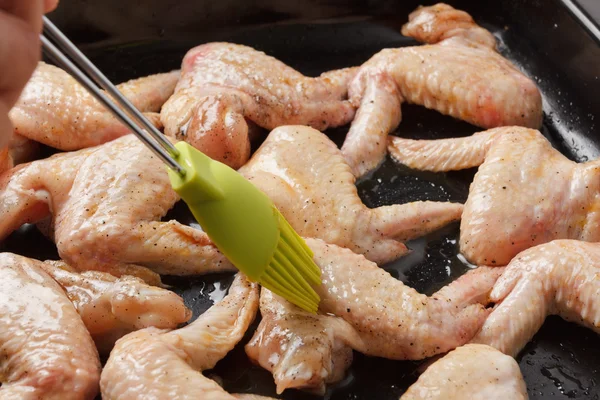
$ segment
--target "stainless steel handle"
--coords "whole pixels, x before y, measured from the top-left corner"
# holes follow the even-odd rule
[[[95,65],[46,17],[44,17],[44,32],[41,36],[42,48],[47,55],[70,74],[116,117],[119,121],[125,125],[164,162],[172,169],[182,175],[186,172],[174,158],[180,154],[169,140],[133,106]],[[98,86],[106,91],[111,97],[98,88]]]

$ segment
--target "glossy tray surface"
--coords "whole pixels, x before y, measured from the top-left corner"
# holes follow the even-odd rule
[[[104,72],[116,82],[138,76],[177,68],[187,49],[203,42],[218,40],[250,45],[280,59],[307,75],[315,75],[330,69],[358,65],[383,48],[417,44],[399,34],[399,28],[419,2],[381,0],[368,2],[353,1],[292,1],[285,6],[264,0],[258,9],[242,1],[225,0],[220,6],[210,6],[207,1],[195,2],[195,11],[160,19],[160,10],[165,7],[177,8],[175,1],[83,2],[65,0],[53,18],[70,36],[76,39]],[[544,96],[544,133],[553,145],[573,160],[583,161],[600,156],[600,141],[596,118],[600,118],[600,49],[598,42],[560,1],[507,1],[495,2],[448,1],[472,14],[478,22],[496,34],[502,52],[537,82]],[[588,330],[552,316],[518,358],[531,399],[600,399],[600,337]],[[379,169],[357,183],[360,196],[368,207],[419,200],[440,200],[465,201],[474,170],[449,173],[422,173],[400,166],[387,159]],[[408,244],[412,251],[409,255],[384,267],[394,276],[423,293],[432,293],[469,269],[458,257],[458,223]],[[328,390],[326,399],[397,399],[418,376],[419,362],[400,362],[366,357],[355,352],[355,359],[346,379]],[[249,363],[242,346],[252,333],[255,324],[244,341],[212,370],[205,373],[209,376],[218,376],[229,391],[275,395],[272,376],[266,371]],[[404,137],[433,139],[469,135],[478,130],[474,127],[420,107],[403,105],[403,122],[396,133]],[[194,311],[194,318],[223,296],[232,279],[231,274],[192,278],[165,277]],[[25,226],[2,243],[1,249],[43,259],[58,257],[54,247],[31,226]],[[178,204],[164,219],[176,218],[185,223],[194,224],[184,204]],[[311,399],[316,397],[293,390],[284,392],[283,399]],[[340,145],[348,127],[326,132]],[[130,16],[125,26],[118,25],[124,15]],[[121,17],[110,21],[115,9]]]

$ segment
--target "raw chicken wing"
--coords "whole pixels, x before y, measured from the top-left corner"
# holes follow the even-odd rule
[[[489,312],[484,308],[490,290],[501,272],[499,268],[477,268],[429,297],[411,289],[365,258],[348,250],[314,239],[307,239],[307,243],[314,253],[315,261],[322,271],[322,285],[316,290],[321,298],[319,315],[307,313],[263,288],[260,305],[262,320],[253,338],[245,348],[250,358],[273,373],[279,394],[287,388],[304,388],[323,393],[326,384],[341,379],[352,359],[352,349],[368,355],[399,360],[408,359],[422,359],[448,351],[469,341],[479,329]]]
[[[112,140],[129,132],[117,119],[90,95],[88,91],[66,72],[54,66],[40,62],[13,109],[9,113],[16,134],[61,150],[74,150],[97,145]],[[117,87],[133,105],[143,112],[157,112],[173,92],[179,77],[179,72],[175,71],[132,80],[121,84]]]
[[[390,152],[394,159],[413,168],[437,171],[455,170],[480,166],[471,186],[462,217],[460,236],[460,249],[469,261],[478,265],[505,265],[518,253],[530,247],[557,239],[575,239],[593,242],[600,241],[600,163],[596,161],[580,164],[570,161],[552,146],[539,131],[517,127],[502,127],[478,133],[470,137],[427,141],[390,138]]]
[[[59,285],[45,273],[41,266],[41,262],[9,253],[1,253],[0,261],[0,399],[11,399],[35,400],[39,399],[58,400],[94,399],[97,392],[100,375],[100,362],[94,343],[77,312]]]
[[[527,250],[517,255],[497,282],[491,294],[491,300],[500,304],[494,309],[473,341],[477,343],[487,344],[515,357],[541,327],[546,317],[553,314],[582,325],[600,333],[600,244],[583,242],[574,240],[557,240]]]
[[[103,370],[101,380],[101,389],[103,400],[164,399],[189,399],[224,400],[236,398],[226,392],[214,381],[203,376],[201,371],[213,368],[241,339],[254,318],[258,307],[258,285],[249,282],[243,275],[238,274],[226,297],[203,314],[195,321],[186,327],[172,331],[149,328],[132,333],[120,339],[113,350]]]
[[[204,232],[173,221],[159,221],[177,201],[179,196],[172,190],[164,164],[134,136],[130,134],[100,146],[69,153],[61,153],[46,159],[19,166],[0,175],[0,239],[25,223],[38,222],[52,214],[53,236],[61,258],[78,270],[101,270],[117,275],[144,275],[145,280],[149,279],[147,267],[160,274],[186,275],[235,269],[230,262],[218,251]]]
[[[302,236],[322,239],[327,242],[350,249],[377,263],[383,263],[396,259],[408,251],[402,241],[418,237],[461,218],[462,204],[430,202],[417,202],[369,209],[363,204],[358,195],[353,174],[335,144],[322,133],[309,127],[299,126],[285,126],[273,130],[266,140],[240,172],[260,189],[268,195],[296,231]]]
[[[541,125],[542,113],[542,101],[540,92],[534,83],[496,51],[496,41],[491,33],[478,26],[468,14],[445,4],[438,4],[433,6],[419,8],[409,16],[409,20],[401,32],[429,45],[383,50],[362,65],[349,86],[349,96],[354,105],[359,108],[342,149],[342,153],[357,177],[375,168],[383,160],[386,150],[386,136],[397,127],[401,119],[400,105],[404,101],[424,106],[484,128],[513,125],[537,128]]]
[[[512,400],[527,400],[528,396],[525,383],[517,362],[512,358],[488,346],[476,344],[467,344],[452,351],[442,358],[431,365],[407,391],[401,398],[401,400]]]
[[[174,329],[180,324],[188,321],[191,316],[191,312],[185,305],[182,298],[168,290],[148,285],[140,279],[130,276],[124,276],[117,278],[105,272],[89,271],[78,273],[62,261],[46,261],[40,265],[63,289],[75,307],[95,342],[100,354],[108,354],[113,347],[116,340],[128,333],[144,328],[151,327],[162,329]]]
[[[249,47],[228,43],[209,43],[191,49],[182,62],[182,75],[174,94],[166,103],[161,112],[161,118],[167,135],[184,140],[214,159],[225,163],[234,168],[239,168],[248,160],[250,153],[249,130],[255,129],[254,124],[270,130],[282,125],[298,124],[311,126],[320,130],[347,124],[354,117],[354,109],[347,100],[347,84],[356,71],[351,68],[325,73],[316,78],[307,77],[276,59]]]

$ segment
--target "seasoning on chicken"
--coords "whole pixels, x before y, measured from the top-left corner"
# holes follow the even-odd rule
[[[1,253],[0,258],[0,399],[51,399],[78,400],[93,399],[97,392],[100,375],[100,362],[94,343],[77,312],[59,285],[44,272],[40,262],[9,253]]]
[[[161,118],[167,135],[186,141],[212,158],[237,169],[245,163],[250,156],[249,130],[255,129],[255,125],[270,130],[282,125],[298,124],[311,126],[319,130],[347,124],[354,117],[354,108],[346,99],[348,82],[357,70],[351,68],[328,72],[316,78],[307,77],[276,59],[249,47],[228,43],[208,43],[191,49],[183,59],[181,79],[177,85],[174,95],[166,102],[161,112]]]
[[[107,142],[128,133],[128,129],[123,125],[107,110],[82,86],[66,72],[54,66],[40,62],[33,75],[9,115],[14,127],[14,133],[61,150],[75,150],[93,146]],[[134,106],[143,112],[158,112],[163,104],[171,95],[179,78],[179,71],[173,71],[132,80],[116,86]],[[155,117],[152,122],[157,122]]]
[[[452,351],[442,358],[431,365],[405,393],[400,399],[405,400],[462,400],[466,399],[475,400],[527,400],[528,396],[525,383],[517,362],[512,358],[488,346],[476,344],[467,344]]]
[[[386,152],[386,136],[399,125],[401,118],[400,104],[404,101],[424,106],[484,128],[512,125],[540,128],[542,116],[542,101],[540,92],[533,81],[528,78],[511,63],[496,51],[496,41],[491,33],[478,26],[468,14],[445,4],[438,4],[430,7],[421,7],[409,16],[409,22],[402,28],[402,33],[428,45],[383,50],[362,65],[349,86],[349,98],[358,110],[342,149],[342,153],[357,177],[375,168],[383,159]]]
[[[418,237],[459,219],[462,211],[462,204],[424,201],[369,209],[363,204],[358,195],[353,174],[335,144],[323,134],[309,127],[299,126],[285,126],[273,130],[251,159],[239,172],[269,196],[279,210],[301,236],[322,239],[327,242],[348,248],[374,262],[383,263],[396,259],[409,251],[402,241]]]
[[[53,236],[62,259],[77,270],[97,270],[109,272],[115,275],[140,275],[149,283],[156,283],[157,277],[148,276],[148,270],[139,266],[145,266],[160,274],[189,275],[234,269],[233,265],[218,251],[203,231],[173,221],[164,222],[160,220],[179,198],[171,187],[165,167],[134,135],[127,135],[103,145],[74,152],[57,154],[49,158],[21,165],[0,175],[0,240],[25,223],[36,223],[52,214]]]
[[[523,251],[512,260],[492,290],[490,300],[499,304],[486,320],[481,330],[474,338],[473,342],[487,344],[509,355],[516,356],[540,328],[548,315],[558,315],[566,320],[576,322],[600,334],[600,244],[583,242],[574,240],[557,240]]]
[[[39,264],[64,290],[76,309],[95,342],[99,352],[107,355],[113,347],[117,339],[133,331],[149,327],[155,327],[161,329],[174,329],[180,324],[188,321],[191,316],[191,312],[185,305],[182,298],[169,290],[149,285],[140,279],[130,276],[124,276],[117,278],[107,273],[96,271],[77,272],[62,261],[48,261]]]
[[[574,239],[593,242],[600,241],[600,164],[598,160],[579,164],[569,160],[552,146],[539,131],[516,127],[503,127],[477,133],[470,137],[427,141],[390,138],[389,150],[394,159],[413,168],[435,171],[448,171],[480,166],[471,186],[462,217],[460,236],[460,249],[469,261],[478,265],[505,265],[520,252],[528,248],[557,239]]]
[[[307,243],[314,253],[314,259],[322,271],[322,285],[316,290],[321,298],[319,315],[309,314],[263,288],[260,303],[262,320],[253,338],[245,348],[250,358],[273,373],[279,394],[288,388],[302,388],[324,393],[325,384],[340,380],[352,361],[352,349],[368,355],[399,360],[408,359],[422,359],[448,351],[468,342],[480,328],[489,312],[483,305],[502,269],[482,267],[468,273],[430,297],[420,294],[363,257],[348,250],[314,239],[307,239]]]
[[[210,369],[234,347],[243,337],[245,332],[254,319],[258,306],[258,285],[249,282],[243,275],[238,273],[226,297],[203,314],[195,321],[183,328],[171,331],[149,328],[131,333],[118,340],[103,370],[100,383],[103,400],[119,399],[126,400],[155,398],[160,399],[236,399],[214,381],[202,375],[203,370]]]

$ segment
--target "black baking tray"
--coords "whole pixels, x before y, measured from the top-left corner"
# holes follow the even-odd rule
[[[434,3],[403,0],[350,0],[261,1],[234,0],[181,2],[173,0],[149,1],[105,0],[101,2],[62,0],[59,9],[50,16],[98,65],[110,78],[117,82],[142,75],[178,68],[186,49],[202,43],[217,40],[249,45],[280,59],[307,75],[316,75],[329,69],[358,65],[383,48],[416,45],[414,41],[400,35],[399,29],[416,5]],[[456,0],[449,3],[470,13],[478,22],[496,35],[502,52],[535,80],[543,93],[544,115],[543,134],[568,157],[580,162],[600,156],[600,138],[596,132],[600,114],[600,37],[593,16],[600,15],[600,0],[584,0],[581,4],[565,0],[510,0],[489,2]],[[531,399],[600,399],[600,337],[591,331],[552,316],[518,357]],[[399,166],[388,159],[379,169],[357,183],[360,196],[369,207],[426,199],[465,201],[475,170],[446,173],[423,173]],[[458,224],[453,224],[431,235],[408,243],[412,251],[408,256],[384,266],[392,275],[421,292],[430,294],[468,270],[458,255]],[[328,389],[325,399],[397,399],[418,377],[420,362],[403,362],[367,357],[357,353],[346,379]],[[250,363],[242,348],[256,326],[256,321],[243,342],[206,375],[219,378],[228,391],[276,395],[271,374]],[[396,134],[405,137],[430,139],[469,135],[479,129],[421,107],[404,105],[402,122]],[[225,274],[192,278],[164,277],[193,309],[195,318],[223,296],[233,277]],[[1,244],[1,249],[41,259],[57,258],[55,247],[31,226],[25,226]],[[184,204],[180,203],[165,217],[192,224],[192,219]],[[313,399],[318,397],[290,389],[281,397],[287,399]],[[340,145],[347,130],[345,127],[326,132]]]

